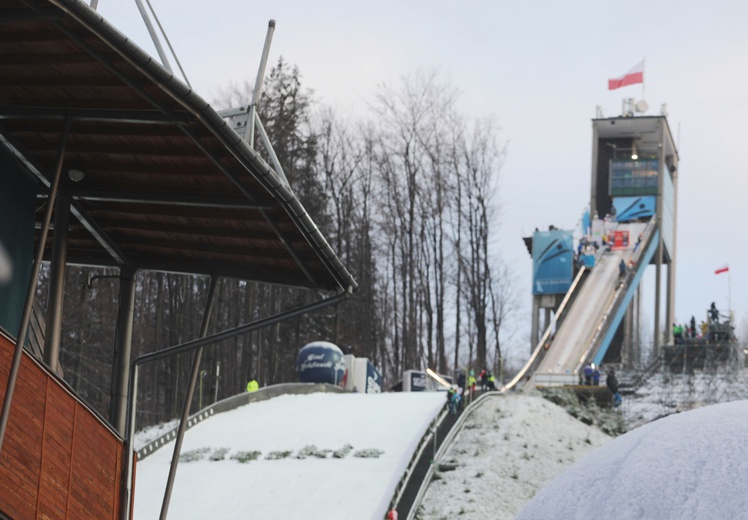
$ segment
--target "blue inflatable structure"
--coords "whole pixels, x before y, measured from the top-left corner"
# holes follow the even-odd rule
[[[345,386],[347,371],[343,353],[339,347],[332,343],[324,341],[315,341],[304,346],[297,355],[296,366],[297,373],[301,382],[316,383],[325,383],[337,386]]]

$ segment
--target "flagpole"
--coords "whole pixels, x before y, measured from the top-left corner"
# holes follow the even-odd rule
[[[729,269],[728,270],[728,315],[731,322],[732,324],[732,320],[733,316],[732,314],[731,299],[731,273]]]
[[[643,74],[645,66],[645,57],[643,57],[642,64],[643,62],[642,71],[642,99],[645,100],[646,100],[645,91],[645,87],[644,74]]]

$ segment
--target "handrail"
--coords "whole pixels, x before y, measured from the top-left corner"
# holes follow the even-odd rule
[[[438,462],[443,457],[453,441],[461,430],[467,417],[471,414],[491,396],[499,397],[504,391],[503,389],[497,392],[489,392],[481,395],[467,407],[459,417],[442,443],[434,458],[433,462],[429,467],[407,516],[405,520],[414,520],[418,508],[433,477],[434,468],[438,466]]]
[[[619,286],[614,293],[613,297],[609,302],[593,336],[590,340],[586,349],[574,371],[575,373],[579,373],[588,361],[593,351],[596,352],[603,336],[607,331],[610,324],[608,319],[617,307],[625,294],[631,279],[632,273],[628,271],[623,285]],[[642,242],[637,251],[629,258],[638,266],[640,260],[649,243],[654,232],[656,218],[652,217],[642,233]]]
[[[442,424],[448,413],[446,402],[439,414],[433,422],[435,423],[433,428],[429,428],[422,437],[407,468],[395,489],[393,499],[390,504],[390,509],[397,507],[401,499],[410,477],[419,461],[422,454],[437,433],[438,429]]]
[[[540,340],[536,346],[528,361],[525,365],[512,380],[500,389],[503,392],[512,389],[525,375],[528,371],[541,361],[539,358],[540,354],[545,351],[544,346],[551,334],[557,322],[558,318],[563,312],[572,295],[576,290],[580,283],[584,272],[588,270],[586,267],[582,267],[575,278],[561,303],[558,308]]]

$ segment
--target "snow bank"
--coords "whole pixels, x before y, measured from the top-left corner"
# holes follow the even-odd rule
[[[748,400],[710,406],[667,417],[643,426],[617,438],[574,465],[541,491],[518,516],[520,520],[559,518],[567,519],[610,518],[622,519],[743,518],[748,507],[748,497],[744,494],[748,484],[748,447],[745,443],[745,435],[748,430]]]
[[[538,396],[519,393],[493,397],[473,413],[467,420],[463,430],[441,462],[457,466],[453,471],[439,471],[437,478],[430,486],[423,501],[423,508],[418,517],[424,519],[457,518],[467,520],[512,519],[541,487],[581,457],[612,439],[597,429],[586,425],[570,416],[564,409]]]

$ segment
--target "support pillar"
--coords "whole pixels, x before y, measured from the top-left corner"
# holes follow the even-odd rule
[[[530,353],[532,353],[536,346],[539,340],[539,313],[540,309],[539,304],[539,296],[533,296],[532,301],[532,315],[531,334],[530,339],[531,343],[530,348]]]
[[[112,380],[112,389],[110,405],[110,422],[116,431],[124,437],[126,430],[127,404],[127,397],[131,356],[132,334],[134,315],[135,287],[135,270],[130,268],[123,268],[120,273],[120,280],[119,303],[115,342],[115,350]]]
[[[49,296],[48,300],[44,350],[44,361],[52,371],[59,374],[59,353],[60,349],[66,266],[68,234],[70,218],[70,209],[71,201],[70,197],[61,193],[57,198],[55,205],[53,243],[50,271]]]
[[[655,270],[656,274],[655,279],[655,292],[654,327],[653,350],[653,354],[655,358],[659,357],[660,335],[660,324],[661,283],[662,251],[663,246],[661,237],[663,233],[660,233],[659,243],[655,254],[656,262]],[[667,326],[665,331],[669,330],[669,326]]]

